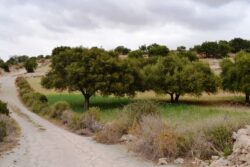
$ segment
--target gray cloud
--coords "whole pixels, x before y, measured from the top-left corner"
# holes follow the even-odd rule
[[[206,5],[213,7],[217,7],[227,5],[234,2],[240,3],[239,2],[247,3],[250,1],[246,0],[189,0],[192,1]]]
[[[250,33],[242,32],[249,28],[248,22],[250,14],[249,9],[250,9],[248,0],[185,0],[181,1],[171,0],[136,0],[132,1],[122,0],[55,0],[51,1],[47,0],[0,0],[0,45],[6,47],[0,51],[0,55],[23,54],[41,54],[38,52],[49,53],[52,48],[60,44],[73,45],[79,45],[83,44],[90,45],[100,45],[109,48],[119,44],[126,44],[131,47],[135,48],[140,43],[146,43],[159,42],[170,45],[172,47],[176,47],[178,41],[182,43],[179,45],[189,45],[205,40],[221,38],[229,38],[244,34],[246,38],[250,37]],[[37,48],[33,50],[30,48]]]

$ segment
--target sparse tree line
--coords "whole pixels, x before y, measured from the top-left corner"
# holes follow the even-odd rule
[[[41,60],[48,59],[51,57],[49,55],[45,56],[44,55],[40,55],[36,57],[30,57],[26,55],[21,55],[23,56],[14,56],[10,57],[5,63],[1,58],[0,61],[0,68],[1,68],[6,72],[10,72],[10,68],[11,66],[15,66],[24,67],[28,73],[32,73],[36,69],[38,65],[37,62]]]
[[[150,57],[158,57],[165,56],[171,52],[176,52],[180,53],[186,52],[186,54],[195,58],[197,54],[201,57],[206,58],[222,58],[226,57],[231,53],[235,54],[241,51],[250,52],[250,41],[245,39],[239,38],[235,38],[229,41],[224,40],[216,41],[206,41],[199,45],[196,45],[192,48],[187,49],[185,46],[180,46],[175,50],[171,51],[168,47],[164,45],[160,45],[155,43],[150,45],[142,45],[136,50],[132,50],[124,46],[118,46],[112,51],[116,54],[125,55],[131,58],[139,58],[147,56]],[[37,66],[34,60],[50,59],[50,55],[40,55],[36,57],[29,58],[26,54],[21,56],[12,56],[5,62],[0,58],[0,66],[4,71],[9,72],[9,67],[13,65],[17,65],[22,64],[26,68],[27,72],[33,72]]]
[[[196,45],[192,48],[188,49],[184,46],[180,46],[174,51],[177,52],[184,52],[189,51],[190,53],[193,52],[193,54],[197,54],[204,58],[222,58],[226,57],[231,53],[235,54],[241,51],[250,52],[250,41],[245,39],[239,38],[235,38],[229,41],[224,40],[216,41],[206,41],[199,45]],[[169,53],[171,51],[166,46],[157,44],[153,44],[148,46],[144,45],[140,46],[138,50],[132,51],[130,49],[123,46],[118,46],[114,51],[122,55],[127,55],[130,57],[142,57],[143,55],[154,56],[163,56]]]
[[[215,75],[209,65],[200,61],[193,52],[180,48],[175,52],[170,51],[164,46],[154,44],[148,47],[143,46],[144,49],[128,52],[128,58],[120,58],[116,51],[107,51],[98,47],[89,48],[77,47],[73,48],[69,47],[58,47],[53,50],[51,58],[51,69],[47,75],[42,79],[42,85],[47,88],[54,88],[59,90],[80,91],[85,99],[84,104],[84,108],[88,110],[90,98],[97,93],[104,95],[129,96],[134,96],[136,92],[141,91],[152,90],[158,93],[167,94],[171,97],[171,102],[178,102],[180,97],[186,94],[190,94],[196,96],[200,96],[203,92],[210,93],[216,93],[220,86],[225,90],[233,92],[243,92],[246,96],[246,102],[249,102],[250,86],[250,53],[243,51],[237,54],[234,61],[225,58],[221,63],[222,70],[221,77]],[[147,51],[148,56],[144,56]]]
[[[0,67],[8,69],[8,65],[22,64],[28,72],[33,72],[37,66],[37,60],[46,59],[51,58],[51,69],[48,73],[42,80],[42,85],[47,88],[54,88],[59,90],[80,91],[85,99],[84,104],[84,108],[88,110],[90,98],[97,93],[103,95],[130,96],[134,96],[136,92],[151,90],[161,94],[167,94],[171,97],[171,102],[178,102],[180,97],[186,94],[190,94],[196,96],[200,96],[203,92],[210,93],[216,93],[220,86],[226,91],[237,92],[243,92],[246,96],[246,102],[249,102],[250,86],[250,74],[249,70],[250,64],[250,55],[248,47],[249,41],[240,38],[236,38],[230,41],[206,42],[188,50],[183,46],[178,47],[175,51],[171,51],[168,47],[159,44],[143,45],[136,50],[131,50],[123,46],[119,46],[113,50],[108,51],[101,48],[68,47],[64,46],[53,49],[51,56],[45,56],[41,55],[37,57],[19,56],[12,57],[6,62],[0,60]],[[209,57],[222,58],[230,52],[238,53],[233,61],[229,59],[225,59],[221,63],[222,70],[221,77],[215,75],[208,65],[200,61],[195,52],[203,53]],[[121,58],[120,55],[129,55],[125,58]],[[227,48],[228,52],[223,49]]]
[[[203,57],[208,58],[220,58],[227,57],[229,53],[237,53],[241,51],[250,52],[250,41],[248,40],[243,39],[239,38],[235,38],[229,41],[222,40],[218,41],[209,41],[205,42],[200,45],[193,46],[195,47],[190,49],[194,51],[195,51],[199,54],[203,55]]]

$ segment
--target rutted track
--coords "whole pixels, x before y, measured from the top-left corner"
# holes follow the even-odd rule
[[[44,119],[29,111],[19,100],[15,86],[15,76],[4,76],[0,78],[1,85],[0,98],[8,103],[9,107],[12,112],[11,116],[15,119],[21,128],[21,135],[19,145],[10,153],[0,158],[0,167],[71,167],[69,166],[76,167],[148,167],[155,166],[153,163],[140,160],[131,156],[125,151],[119,147],[115,146],[110,146],[99,144],[88,138],[79,136],[69,132],[54,125]]]

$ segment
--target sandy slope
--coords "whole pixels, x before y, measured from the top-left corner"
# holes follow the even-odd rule
[[[8,102],[9,106],[12,111],[20,111],[11,113],[13,118],[17,121],[21,128],[22,132],[20,140],[20,145],[12,151],[13,152],[0,158],[0,167],[148,167],[155,166],[154,164],[140,160],[131,156],[124,150],[117,146],[110,146],[98,144],[89,138],[78,136],[54,125],[42,118],[28,111],[19,100],[14,83],[16,77],[8,76],[4,76],[0,78],[1,87],[0,92],[0,99]]]

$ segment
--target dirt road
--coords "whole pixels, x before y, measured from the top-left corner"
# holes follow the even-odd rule
[[[10,76],[4,76],[0,78],[1,87],[0,92],[0,98],[8,103],[12,112],[11,116],[17,121],[21,128],[21,132],[20,145],[11,152],[0,158],[0,167],[150,167],[157,166],[152,163],[143,161],[133,157],[120,147],[118,146],[111,146],[99,144],[88,138],[79,136],[69,132],[54,125],[42,118],[27,110],[23,104],[19,101],[14,82],[16,77]]]

